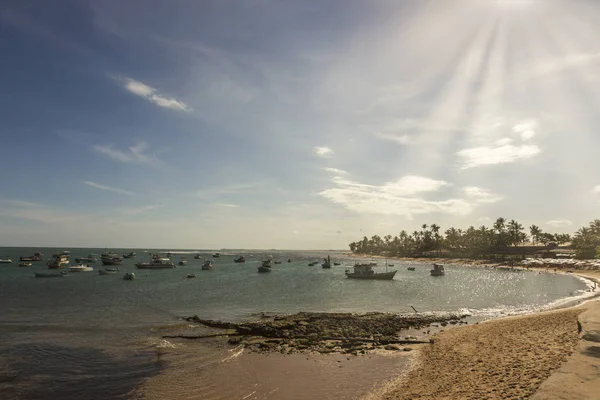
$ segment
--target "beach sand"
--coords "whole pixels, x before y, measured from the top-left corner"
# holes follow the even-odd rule
[[[552,311],[531,315],[501,319],[466,327],[449,330],[438,335],[433,345],[423,347],[418,362],[418,366],[408,374],[402,384],[380,397],[387,400],[414,399],[522,399],[530,397],[547,378],[568,359],[578,345],[578,337],[577,316],[584,311],[586,306],[564,310]]]

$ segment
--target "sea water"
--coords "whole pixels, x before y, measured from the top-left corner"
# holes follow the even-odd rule
[[[194,259],[194,250],[171,251],[174,264],[184,255],[189,263],[185,266],[161,270],[134,269],[135,262],[148,259],[151,253],[143,249],[110,249],[119,254],[136,252],[137,259],[125,259],[119,274],[100,276],[97,271],[102,265],[96,263],[94,272],[69,273],[65,278],[34,278],[34,271],[48,271],[44,262],[33,263],[33,267],[18,267],[18,258],[40,251],[47,257],[63,249],[2,248],[0,254],[12,258],[14,264],[0,264],[0,392],[16,398],[114,398],[126,395],[132,388],[160,371],[163,362],[156,356],[156,347],[162,345],[152,330],[158,326],[180,323],[182,316],[198,315],[203,318],[237,321],[262,313],[293,313],[301,311],[342,312],[463,312],[486,317],[536,311],[557,303],[589,294],[587,283],[575,277],[559,274],[489,269],[447,264],[445,276],[433,277],[429,275],[430,264],[393,261],[397,273],[393,281],[369,281],[346,279],[344,271],[357,260],[339,253],[298,251],[290,252],[223,252],[219,258],[212,258],[212,252],[202,252],[202,259]],[[328,255],[342,264],[328,269],[307,264]],[[282,263],[273,265],[271,273],[256,273],[261,260],[268,257]],[[92,253],[100,254],[105,249],[71,249],[71,260]],[[200,267],[205,258],[213,262],[213,270],[202,271]],[[136,280],[123,280],[124,271],[135,272]],[[246,256],[246,263],[234,263],[232,259],[241,254]],[[386,271],[385,260],[378,260],[377,271]],[[192,271],[197,278],[186,278]],[[407,266],[415,266],[415,271],[408,271]]]

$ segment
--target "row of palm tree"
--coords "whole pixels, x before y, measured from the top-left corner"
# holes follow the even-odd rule
[[[481,226],[477,228],[471,226],[465,230],[452,227],[445,230],[444,235],[440,233],[440,226],[436,224],[423,224],[422,229],[409,233],[403,230],[397,236],[387,235],[382,238],[376,234],[370,238],[365,237],[361,240],[349,244],[350,250],[356,254],[385,255],[407,257],[424,255],[438,254],[443,251],[454,256],[469,257],[484,257],[490,254],[505,254],[509,248],[525,244],[531,238],[525,231],[523,225],[514,220],[508,221],[500,216],[494,223],[492,227]],[[537,225],[532,225],[529,230],[533,244],[541,243],[548,247],[564,244],[572,241],[569,234],[554,234],[543,232]],[[597,227],[598,237],[600,240],[600,220]]]

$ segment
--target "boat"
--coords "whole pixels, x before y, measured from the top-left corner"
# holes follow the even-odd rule
[[[149,261],[136,263],[135,266],[140,269],[155,269],[170,268],[174,268],[175,266],[169,258],[161,258],[159,254],[153,254],[151,260]]]
[[[132,272],[126,272],[124,276],[124,280],[134,280],[135,278],[135,274]]]
[[[193,273],[191,273],[187,275],[187,278],[195,278],[195,274]]]
[[[342,264],[338,262],[334,262],[334,265],[337,266],[341,265]]]
[[[203,264],[201,268],[203,270],[212,270],[213,266],[212,267],[212,262],[210,260],[206,260]]]
[[[291,259],[288,259],[287,262],[290,263],[291,263]]]
[[[121,271],[120,270],[118,267],[114,268],[107,267],[103,269],[106,271],[113,272]]]
[[[410,271],[415,271],[415,267],[407,267],[407,270]]]
[[[78,258],[75,259],[77,263],[82,263],[80,264],[87,263],[93,263],[97,262],[97,260],[94,256],[90,254],[89,256]]]
[[[433,276],[441,276],[445,275],[444,265],[439,263],[435,263],[433,264],[433,268],[434,269],[430,270],[430,275]]]
[[[123,261],[123,259],[120,255],[113,253],[108,252],[110,253],[105,253],[101,254],[101,260],[103,265],[121,265]]]
[[[4,263],[7,264],[12,263],[12,260],[9,258],[5,256],[1,256],[3,257],[0,257],[0,263]]]
[[[328,258],[324,258],[324,262],[320,265],[322,265],[322,268],[327,269],[331,268],[331,265],[330,256],[326,257]]]
[[[62,272],[35,272],[34,275],[36,277],[48,278],[53,277],[63,277],[67,275],[68,274],[64,271],[60,271]]]
[[[280,264],[283,262],[279,261],[274,261],[274,264]]]
[[[136,257],[136,253],[134,252],[130,252],[126,254],[123,254],[123,258],[134,258]]]
[[[220,253],[218,252],[215,253],[211,256],[214,258],[218,258],[220,257]]]
[[[187,259],[185,257],[181,257],[178,263],[178,265],[183,266],[187,265]]]
[[[19,267],[29,267],[33,265],[32,262],[26,261],[22,261],[18,263]]]
[[[194,259],[201,259],[202,257],[203,256],[199,253],[198,253],[194,255]]]
[[[54,258],[61,256],[66,256],[68,258],[70,255],[70,251],[64,250],[58,253],[53,253],[52,256]]]
[[[313,261],[315,262],[311,262],[307,265],[312,266],[319,264],[318,263],[318,261]]]
[[[261,273],[267,272],[271,272],[271,260],[269,259],[262,261],[261,267],[260,265],[258,268],[258,272]]]
[[[346,276],[353,279],[376,280],[392,280],[397,271],[397,270],[387,272],[378,273],[374,272],[371,264],[360,264],[356,263],[353,268],[353,272],[352,273],[348,267],[345,272]]]
[[[99,275],[114,275],[118,272],[116,270],[112,269],[111,270],[107,269],[99,269],[98,271]]]
[[[43,254],[38,252],[37,252],[32,256],[19,257],[19,261],[27,262],[42,261],[43,257]]]
[[[234,262],[237,263],[244,263],[246,261],[244,256],[239,256],[238,258],[234,259]]]
[[[69,272],[93,272],[94,269],[88,265],[84,265],[83,264],[79,265],[74,265],[69,267]]]
[[[48,261],[47,266],[51,269],[60,269],[69,264],[68,256],[64,255],[59,255],[54,258]]]

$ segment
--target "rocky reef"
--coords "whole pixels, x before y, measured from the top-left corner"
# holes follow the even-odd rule
[[[236,323],[203,319],[197,316],[184,318],[186,321],[212,328],[226,330],[221,334],[229,337],[228,342],[233,345],[243,345],[251,350],[262,352],[275,351],[283,353],[291,353],[299,351],[314,351],[322,353],[337,352],[358,355],[375,349],[396,350],[411,350],[403,345],[434,342],[428,331],[451,324],[464,324],[464,315],[452,314],[442,316],[438,315],[373,313],[360,314],[344,313],[323,313],[301,312],[291,315],[262,316],[259,320]],[[413,336],[400,336],[404,330],[426,330],[427,336],[420,340]]]

